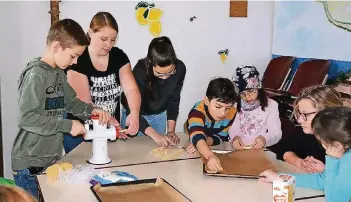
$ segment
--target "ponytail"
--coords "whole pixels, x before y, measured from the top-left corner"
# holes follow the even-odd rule
[[[150,100],[154,100],[153,101],[158,99],[158,94],[157,90],[153,90],[157,79],[154,75],[153,68],[153,66],[151,62],[148,58],[145,58],[143,62],[146,69],[147,74],[146,85],[146,95]]]
[[[88,32],[87,31],[86,36],[89,41],[90,43],[91,41],[91,39]]]

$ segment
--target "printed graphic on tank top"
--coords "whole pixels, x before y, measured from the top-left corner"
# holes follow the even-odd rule
[[[91,96],[93,103],[104,110],[109,112],[110,114],[114,113],[118,103],[119,97],[121,94],[122,90],[116,79],[116,74],[110,74],[110,75],[103,77],[96,77],[92,76],[91,75],[90,80],[92,84],[90,88]]]
[[[130,62],[126,54],[120,49],[114,46],[109,53],[108,65],[105,71],[99,71],[94,67],[90,57],[88,49],[86,48],[82,55],[78,59],[77,64],[72,66],[70,69],[86,75],[88,79],[90,91],[91,98],[94,104],[99,107],[108,112],[112,115],[117,115],[117,118],[119,113],[116,114],[116,109],[118,109],[119,101],[119,96],[121,95],[122,91],[119,78],[119,70],[124,66]]]

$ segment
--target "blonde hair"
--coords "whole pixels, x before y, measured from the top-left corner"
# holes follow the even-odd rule
[[[14,186],[10,186],[0,185],[0,202],[37,202],[37,200],[32,196],[22,189],[18,187]]]
[[[294,103],[294,112],[296,115],[296,111],[299,101],[306,99],[310,100],[315,108],[319,111],[329,107],[339,106],[343,106],[343,102],[341,97],[339,93],[332,87],[327,85],[321,85],[317,86],[313,86],[304,88],[299,94],[297,98]]]

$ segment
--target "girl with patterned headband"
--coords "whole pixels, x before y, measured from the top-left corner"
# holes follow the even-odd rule
[[[268,98],[264,90],[261,86],[261,82],[259,77],[259,73],[255,66],[245,66],[237,68],[233,79],[240,97],[237,103],[237,107],[238,113],[231,128],[230,127],[229,133],[234,149],[238,150],[247,149],[260,149],[266,146],[270,146],[275,144],[280,140],[282,135],[280,119],[279,118],[278,104],[273,100]]]

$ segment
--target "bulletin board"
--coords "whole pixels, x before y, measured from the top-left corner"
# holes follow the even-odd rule
[[[230,3],[230,17],[247,17],[248,15],[248,1],[246,0],[241,0],[239,1],[235,0],[231,0]]]

